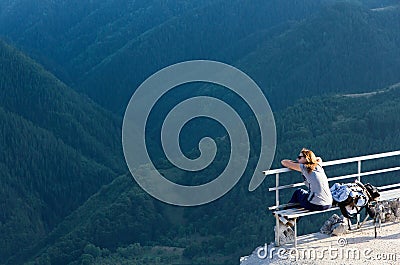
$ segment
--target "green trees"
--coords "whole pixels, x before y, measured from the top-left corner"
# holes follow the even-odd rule
[[[134,186],[130,176],[121,176],[95,194],[81,207],[65,219],[49,236],[45,243],[32,252],[30,259],[34,259],[36,253],[45,253],[52,263],[65,264],[72,262],[92,262],[99,264],[110,262],[149,264],[155,264],[157,256],[163,265],[179,261],[183,263],[231,264],[238,256],[248,254],[256,246],[273,240],[273,232],[274,218],[264,209],[273,204],[274,194],[265,190],[274,182],[268,178],[256,191],[249,193],[247,189],[250,176],[246,173],[235,188],[223,197],[211,204],[199,207],[181,209],[182,215],[175,207],[162,204],[151,198],[139,188]],[[353,97],[347,96],[319,97],[302,100],[287,110],[276,113],[278,144],[274,167],[280,167],[279,160],[297,155],[299,148],[305,146],[314,150],[326,160],[400,149],[400,139],[397,134],[398,129],[397,112],[391,110],[400,103],[400,89],[393,89],[374,95]],[[299,233],[314,232],[329,217],[321,215],[306,222],[299,227]],[[157,244],[181,249],[173,254],[168,251],[155,252]],[[337,168],[327,170],[329,177],[340,175],[350,168]],[[372,184],[379,184],[387,178],[396,178],[395,173],[384,177],[369,179]],[[291,191],[282,194],[282,201],[287,200]],[[384,130],[383,124],[390,124],[390,130]],[[165,168],[165,173],[174,172],[173,168]],[[305,110],[316,115],[304,115]],[[363,168],[376,166],[366,164]],[[352,170],[357,170],[355,165]]]
[[[158,202],[140,189],[129,176],[122,156],[120,138],[120,117],[110,113],[68,87],[65,83],[71,84],[115,112],[121,111],[136,85],[156,70],[176,61],[199,58],[223,59],[234,64],[254,78],[263,89],[275,111],[278,136],[278,143],[273,167],[280,167],[280,159],[294,156],[303,145],[314,150],[326,160],[399,149],[399,86],[376,93],[356,95],[342,94],[379,90],[399,81],[399,8],[371,10],[362,4],[339,3],[320,9],[325,1],[257,1],[248,6],[241,1],[225,2],[191,1],[160,3],[144,1],[119,1],[121,7],[110,1],[81,1],[75,12],[65,13],[64,24],[55,15],[54,6],[72,9],[73,1],[49,1],[38,4],[22,6],[26,1],[9,1],[0,3],[1,12],[0,31],[31,53],[59,76],[63,77],[61,81],[32,60],[6,44],[0,41],[0,235],[0,263],[20,264],[26,262],[41,264],[233,264],[240,255],[248,254],[256,246],[273,240],[273,218],[264,209],[273,202],[273,194],[265,190],[272,183],[269,178],[255,191],[250,193],[247,189],[257,152],[252,152],[248,168],[238,185],[222,198],[208,205],[190,208],[178,208]],[[187,184],[202,183],[215,177],[224,167],[229,156],[229,142],[224,136],[215,140],[221,147],[213,167],[193,175],[183,171],[179,172],[163,159],[161,152],[154,155],[160,160],[159,167],[162,173]],[[233,96],[207,86],[201,86],[208,92],[234,104],[236,100]],[[326,218],[321,216],[302,226],[300,232],[312,232]],[[251,118],[247,119],[251,139],[257,139],[258,129]],[[398,176],[391,174],[378,180],[371,178],[373,185]],[[34,25],[26,28],[31,22],[30,12],[40,17]],[[329,176],[341,174],[349,168],[328,171]],[[43,8],[50,10],[47,17],[40,16]],[[290,196],[290,192],[282,194],[282,201]],[[199,150],[190,150],[190,155],[196,156]],[[371,0],[375,8],[382,2]],[[373,168],[377,164],[366,164],[364,168]],[[186,95],[179,94],[168,103]],[[193,141],[191,134],[184,141]],[[196,132],[205,129],[197,125]]]
[[[3,239],[0,248],[0,263],[5,261],[9,256],[36,243],[43,238],[65,217],[79,206],[103,185],[110,182],[115,176],[124,170],[119,146],[116,142],[119,137],[119,129],[114,117],[67,87],[40,66],[13,48],[0,41],[0,159],[0,175],[1,221],[0,232]]]

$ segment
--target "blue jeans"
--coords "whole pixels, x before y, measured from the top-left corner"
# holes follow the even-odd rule
[[[303,189],[297,189],[293,194],[291,200],[290,199],[289,203],[299,203],[301,207],[305,208],[305,209],[313,211],[324,210],[328,209],[332,206],[330,205],[320,205],[314,204],[308,201],[309,193],[309,192]]]

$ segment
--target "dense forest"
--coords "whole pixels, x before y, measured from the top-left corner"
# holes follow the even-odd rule
[[[266,190],[273,182],[268,177],[254,193],[247,190],[258,157],[259,128],[248,108],[237,96],[218,86],[198,84],[178,88],[160,101],[150,117],[154,126],[148,133],[149,147],[156,166],[168,178],[187,185],[196,185],[215,178],[226,166],[230,143],[222,127],[207,120],[195,122],[182,131],[183,150],[190,157],[198,156],[198,140],[207,135],[214,136],[218,149],[217,156],[209,168],[194,173],[175,168],[163,154],[158,135],[160,126],[169,110],[182,99],[207,94],[225,101],[237,108],[251,137],[253,147],[245,173],[236,186],[222,198],[205,205],[194,207],[177,207],[157,201],[140,188],[129,173],[124,160],[121,143],[121,125],[124,111],[131,95],[144,79],[161,68],[180,61],[196,59],[218,60],[234,65],[252,77],[262,89],[274,111],[277,134],[277,144],[273,167],[277,168],[281,159],[295,157],[301,147],[308,147],[327,160],[398,150],[400,146],[400,74],[400,8],[397,1],[272,0],[247,2],[219,0],[188,1],[184,0],[152,1],[105,0],[101,1],[57,1],[10,0],[0,2],[0,138],[0,264],[237,264],[240,256],[247,255],[257,246],[273,240],[273,217],[265,208],[273,204],[274,194]],[[324,215],[302,221],[299,233],[315,232],[328,216]],[[366,179],[376,185],[392,182],[396,175],[392,173]],[[354,168],[337,168],[327,170],[328,176],[336,176]],[[376,163],[366,163],[362,169],[378,167]],[[282,194],[284,201],[291,192]]]
[[[174,264],[178,262],[195,264],[232,263],[235,257],[251,252],[254,246],[273,240],[273,218],[265,209],[273,203],[274,194],[265,190],[273,183],[268,179],[254,192],[247,192],[249,176],[243,178],[237,187],[209,207],[182,208],[166,205],[155,201],[133,184],[130,176],[121,176],[102,189],[59,225],[46,240],[26,253],[42,253],[35,259],[38,263],[48,260],[57,263],[82,262],[86,260],[98,263],[116,261],[129,263],[135,261],[139,264]],[[400,130],[397,116],[400,106],[400,84],[379,94],[354,97],[346,95],[307,99],[302,101],[282,112],[277,113],[278,135],[277,161],[289,154],[296,154],[298,146],[308,146],[328,160],[353,156],[395,150],[400,144],[400,138],[396,131]],[[327,215],[301,222],[300,233],[312,232],[323,223]],[[318,122],[312,122],[313,117],[298,120],[298,114],[305,108],[312,112],[318,113]],[[378,178],[368,179],[376,185],[390,183],[394,173]],[[336,176],[340,171],[336,170],[327,173]],[[283,198],[287,198],[288,194],[283,194]]]
[[[1,78],[0,82],[1,142],[1,161],[2,213],[1,230],[3,238],[0,257],[3,263],[6,257],[46,236],[58,223],[86,200],[103,185],[109,182],[115,177],[125,171],[120,152],[121,147],[117,144],[119,133],[118,121],[113,116],[67,87],[40,66],[13,48],[1,42],[0,47],[1,60],[0,73]]]

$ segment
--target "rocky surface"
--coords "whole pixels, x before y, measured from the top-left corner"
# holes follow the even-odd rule
[[[298,245],[297,249],[293,249],[293,244],[287,244],[280,247],[276,247],[272,244],[261,246],[257,248],[248,256],[241,258],[240,265],[255,265],[278,264],[378,264],[400,264],[400,222],[392,222],[384,223],[378,230],[378,235],[376,239],[374,236],[374,226],[370,221],[362,229],[349,231],[344,236],[331,236],[320,233],[311,234],[298,237]]]

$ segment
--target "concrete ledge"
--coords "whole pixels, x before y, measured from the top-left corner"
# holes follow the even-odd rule
[[[374,239],[374,231],[372,222],[368,222],[365,227],[358,230],[351,231],[342,236],[331,236],[319,233],[315,233],[301,236],[298,237],[298,245],[297,249],[293,249],[293,244],[289,244],[279,247],[275,247],[271,244],[258,247],[251,255],[241,258],[241,265],[291,264],[358,264],[362,265],[369,264],[400,264],[400,222],[393,222],[383,223],[378,233],[378,238]],[[267,249],[267,253],[263,250]]]

